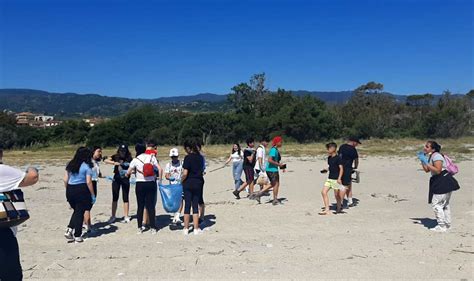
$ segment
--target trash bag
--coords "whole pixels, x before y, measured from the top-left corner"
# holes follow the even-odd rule
[[[179,209],[181,202],[182,198],[183,188],[181,184],[173,184],[167,185],[159,184],[159,190],[161,195],[162,201],[163,206],[166,212],[171,213],[177,212]]]

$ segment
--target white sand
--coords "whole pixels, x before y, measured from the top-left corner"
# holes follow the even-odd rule
[[[460,163],[461,172],[456,176],[462,188],[452,196],[453,228],[449,233],[433,233],[426,228],[434,225],[434,215],[427,201],[429,175],[425,174],[414,159],[369,157],[360,161],[362,183],[354,185],[354,197],[360,200],[358,206],[350,209],[345,215],[318,216],[322,203],[320,191],[325,179],[318,171],[326,166],[323,157],[291,159],[288,163],[289,171],[281,176],[282,187],[280,196],[287,199],[282,206],[260,205],[247,199],[235,200],[231,192],[233,186],[231,167],[206,175],[205,194],[206,212],[212,219],[202,236],[183,236],[181,230],[171,231],[168,225],[169,217],[164,212],[160,202],[157,206],[159,234],[136,234],[136,219],[129,224],[119,223],[109,226],[102,224],[110,215],[111,189],[109,182],[102,180],[99,185],[98,200],[93,210],[94,221],[103,226],[98,237],[87,239],[83,244],[68,244],[62,236],[71,214],[66,201],[62,183],[63,162],[41,170],[41,180],[36,186],[24,189],[32,218],[21,226],[18,236],[25,278],[40,279],[62,278],[67,279],[161,279],[165,278],[184,279],[189,278],[204,279],[353,278],[473,278],[473,192],[474,172],[472,160]],[[132,188],[131,193],[131,214],[135,214],[136,205],[135,192]],[[111,168],[104,165],[102,170],[110,174]],[[214,161],[209,168],[219,167]],[[120,202],[118,215],[123,214]]]

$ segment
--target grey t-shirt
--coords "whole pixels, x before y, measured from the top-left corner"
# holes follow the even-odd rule
[[[429,161],[431,165],[434,165],[434,162],[438,161],[442,161],[442,170],[446,170],[446,163],[444,157],[440,153],[436,152],[432,154]],[[432,176],[435,175],[432,171],[431,174]]]

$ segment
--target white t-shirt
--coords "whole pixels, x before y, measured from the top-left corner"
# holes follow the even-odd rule
[[[0,164],[0,192],[5,192],[13,190],[18,189],[20,184],[26,175],[26,173],[20,170],[6,165]]]
[[[129,168],[135,170],[136,182],[156,181],[156,176],[154,175],[155,176],[144,177],[142,171],[143,173],[143,168],[144,164],[150,163],[154,166],[156,167],[158,166],[158,162],[155,155],[153,155],[142,153],[144,154],[140,154],[137,158],[134,158],[130,164]]]
[[[242,161],[243,159],[243,152],[241,151],[240,155],[238,151],[237,151],[231,154],[231,158],[233,163]]]
[[[437,152],[435,152],[431,155],[430,160],[430,164],[433,165],[434,165],[434,162],[438,161],[442,161],[442,170],[446,170],[446,163],[444,158],[443,155]],[[435,173],[431,172],[432,175],[435,175]]]
[[[265,147],[263,147],[262,145],[258,147],[256,153],[256,161],[255,168],[256,170],[265,171],[266,163],[266,152]],[[259,158],[263,159],[262,160],[262,163],[263,167],[260,167]]]
[[[164,171],[165,173],[169,173],[171,178],[175,178],[174,179],[173,181],[169,181],[170,184],[179,184],[181,180],[182,170],[183,170],[181,161],[175,165],[174,166],[171,162],[166,164],[165,170]]]
[[[11,191],[17,189],[19,189],[19,184],[22,182],[26,175],[26,173],[18,169],[2,164],[0,164],[0,192],[4,192]],[[16,227],[11,227],[12,233],[16,236],[17,231],[17,227],[15,226]]]

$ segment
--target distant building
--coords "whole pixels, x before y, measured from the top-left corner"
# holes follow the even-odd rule
[[[39,116],[35,116],[34,120],[37,121],[45,122],[49,121],[53,121],[54,119],[54,117],[53,116],[37,115]]]
[[[89,124],[90,127],[94,127],[94,126],[103,122],[104,122],[104,119],[100,118],[90,118],[86,119],[83,119],[83,121],[88,124]]]
[[[37,128],[45,128],[54,127],[59,125],[63,122],[55,120],[50,120],[52,121],[34,121],[29,123],[29,126]]]
[[[14,116],[16,116],[16,124],[22,126],[27,126],[32,122],[35,120],[35,114],[34,114],[30,112],[20,112],[22,113],[18,113]]]

